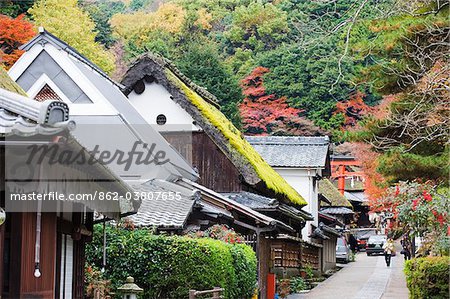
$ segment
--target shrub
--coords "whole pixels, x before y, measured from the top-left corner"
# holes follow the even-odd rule
[[[252,248],[246,245],[242,244],[237,244],[233,246],[229,246],[231,254],[233,258],[233,266],[235,270],[237,287],[236,290],[237,291],[234,298],[251,298],[256,288],[256,278],[255,274],[257,273],[257,261],[256,256]]]
[[[104,275],[105,279],[111,280],[113,289],[117,287],[124,282],[127,276],[133,276],[137,284],[144,289],[143,298],[187,298],[189,289],[204,290],[219,286],[225,288],[225,298],[250,298],[255,286],[256,278],[256,258],[251,248],[245,245],[233,245],[217,240],[206,238],[195,239],[186,237],[158,235],[153,235],[149,230],[126,230],[107,226],[107,262]],[[87,264],[101,268],[102,254],[102,227],[95,226],[93,242],[87,246],[86,255]]]
[[[426,257],[422,258],[416,258],[406,262],[405,269],[404,271],[406,275],[408,287],[411,299],[423,299],[421,298],[434,299],[449,298],[449,271],[450,257]]]
[[[303,290],[306,290],[307,288],[307,284],[305,280],[301,277],[299,276],[291,279],[290,284],[290,288],[292,293],[297,293]]]

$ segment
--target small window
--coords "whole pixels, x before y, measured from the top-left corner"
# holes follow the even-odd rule
[[[156,119],[156,123],[159,125],[163,125],[166,124],[167,120],[166,116],[163,114],[159,114],[161,115],[158,115]]]

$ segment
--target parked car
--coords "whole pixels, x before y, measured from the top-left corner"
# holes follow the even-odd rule
[[[377,229],[375,228],[359,228],[357,229],[353,229],[349,231],[355,236],[355,237],[357,241],[358,251],[365,250],[367,241],[370,236],[372,235],[376,235],[377,233]]]
[[[366,250],[367,256],[369,256],[373,254],[384,254],[383,244],[387,241],[387,236],[385,235],[372,235],[367,239]]]
[[[347,243],[345,237],[341,237],[337,239],[336,252],[336,260],[337,262],[348,263],[350,260],[350,256],[351,252],[350,247]]]

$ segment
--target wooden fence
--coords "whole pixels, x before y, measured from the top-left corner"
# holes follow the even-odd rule
[[[211,294],[212,294],[212,297],[208,297],[208,298],[201,297],[201,298],[208,299],[219,299],[224,298],[221,294],[224,290],[223,288],[215,287],[214,289],[210,290],[201,291],[191,290],[189,292],[189,299],[196,299],[200,296]]]

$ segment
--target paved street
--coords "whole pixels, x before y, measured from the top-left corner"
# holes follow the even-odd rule
[[[373,256],[367,257],[365,252],[357,254],[356,261],[343,266],[345,267],[307,294],[303,295],[290,296],[288,299],[304,299],[302,298],[325,299],[329,298],[338,299],[340,298],[345,299],[376,299],[380,298],[385,299],[408,299],[408,294],[403,268],[404,260],[398,249],[396,257],[392,257],[391,268],[386,267],[384,256]]]

